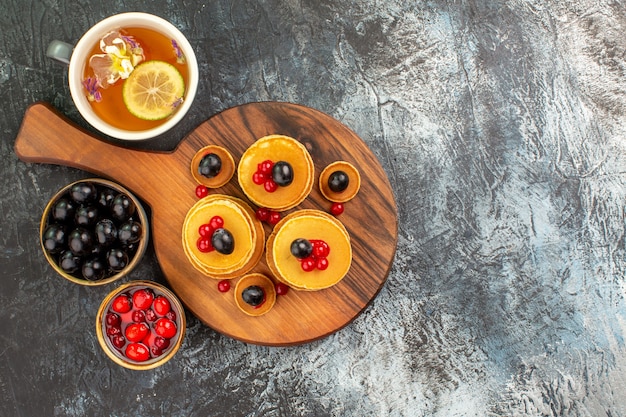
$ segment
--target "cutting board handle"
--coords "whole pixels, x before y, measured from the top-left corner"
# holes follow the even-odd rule
[[[171,153],[132,149],[100,139],[77,126],[62,115],[48,103],[38,102],[30,106],[26,112],[15,142],[14,149],[18,157],[25,162],[44,163],[68,166],[91,172],[97,175],[110,178],[136,191],[146,180],[154,176],[154,167],[162,166],[162,163]]]
[[[108,169],[112,160],[118,159],[119,151],[122,147],[105,141],[76,126],[48,103],[39,102],[32,105],[27,109],[15,142],[14,149],[18,157],[25,162],[44,163],[70,166],[103,175],[111,175]],[[124,149],[122,153],[125,164],[132,162],[127,159],[135,152],[129,149]]]

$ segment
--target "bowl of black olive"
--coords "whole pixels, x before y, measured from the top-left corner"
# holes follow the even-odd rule
[[[144,253],[149,239],[149,227],[146,213],[139,200],[123,187],[111,181],[97,178],[90,178],[77,181],[62,188],[51,198],[44,210],[40,225],[40,239],[44,254],[51,266],[63,277],[75,283],[92,286],[108,284],[125,276],[137,265]]]

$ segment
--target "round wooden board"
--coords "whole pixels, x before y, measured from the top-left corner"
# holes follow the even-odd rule
[[[245,342],[264,345],[285,346],[309,342],[330,335],[348,324],[361,313],[379,292],[387,278],[395,253],[397,241],[397,211],[391,186],[380,164],[369,148],[355,133],[338,121],[314,109],[289,103],[263,102],[243,105],[226,110],[210,118],[185,137],[173,152],[154,152],[124,148],[98,139],[73,126],[46,104],[34,104],[27,112],[15,145],[16,154],[24,161],[52,163],[77,167],[115,180],[128,188],[151,207],[153,243],[159,263],[170,286],[189,310],[204,323],[221,333]],[[244,151],[257,139],[270,134],[280,134],[294,137],[307,147],[315,164],[315,185],[309,197],[297,207],[285,213],[304,208],[328,211],[331,204],[321,195],[318,184],[319,173],[329,164],[339,160],[349,161],[360,170],[362,184],[360,191],[354,199],[346,203],[345,212],[339,217],[349,232],[353,249],[352,266],[345,278],[334,287],[316,292],[290,290],[287,295],[280,296],[272,310],[261,317],[249,317],[236,308],[233,291],[221,294],[217,288],[218,280],[207,277],[196,271],[184,255],[181,239],[183,221],[189,209],[197,200],[195,193],[196,182],[191,174],[191,160],[200,149],[211,144],[223,146],[231,152],[237,164]],[[227,185],[211,191],[246,199],[238,185],[235,175]],[[252,271],[271,275],[264,258]],[[271,226],[265,225],[266,238],[271,231]],[[232,279],[232,289],[238,280]]]

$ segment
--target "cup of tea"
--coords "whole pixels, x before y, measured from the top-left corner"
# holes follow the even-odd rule
[[[47,56],[69,65],[68,77],[71,96],[79,112],[90,125],[106,135],[122,140],[143,140],[161,135],[176,125],[189,110],[196,94],[199,75],[197,60],[190,44],[183,34],[171,23],[154,15],[138,12],[130,12],[110,16],[91,27],[79,40],[75,46],[56,40],[51,42],[47,51]]]

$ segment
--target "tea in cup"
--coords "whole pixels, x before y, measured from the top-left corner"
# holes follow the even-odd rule
[[[115,15],[102,20],[86,32],[74,47],[60,41],[52,41],[46,54],[52,58],[69,64],[68,78],[71,96],[78,110],[88,123],[101,132],[115,138],[127,140],[138,140],[151,138],[164,133],[178,123],[190,108],[196,93],[199,78],[196,58],[189,42],[177,28],[162,18],[144,13],[132,12]]]

